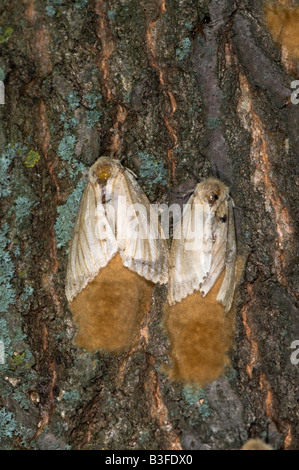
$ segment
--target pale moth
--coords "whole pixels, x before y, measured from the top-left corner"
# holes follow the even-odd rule
[[[198,185],[184,208],[182,220],[175,229],[170,256],[170,265],[168,295],[168,304],[173,305],[196,291],[200,291],[203,298],[210,291],[220,274],[225,268],[225,275],[217,296],[217,301],[224,305],[225,311],[230,311],[233,299],[235,286],[236,242],[233,211],[234,204],[229,194],[229,188],[216,178],[209,178]]]
[[[120,162],[107,157],[100,157],[89,170],[88,182],[82,197],[75,224],[67,262],[66,287],[66,296],[70,303],[98,274],[100,270],[106,266],[116,253],[120,254],[123,265],[153,283],[166,283],[168,279],[168,267],[167,248],[157,216],[148,199],[129,170],[124,169]]]

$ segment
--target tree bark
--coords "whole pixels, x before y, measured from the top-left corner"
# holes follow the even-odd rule
[[[296,65],[287,60],[266,29],[262,5],[258,2],[223,0],[148,0],[54,0],[2,0],[0,4],[1,26],[0,78],[5,84],[5,104],[0,106],[1,188],[1,265],[0,336],[6,357],[1,365],[0,434],[1,449],[239,449],[249,437],[258,437],[269,442],[274,449],[298,449],[298,365],[291,361],[292,343],[299,338],[298,306],[299,248],[297,232],[299,199],[296,157],[299,153],[298,125],[299,107],[291,102],[291,83],[297,76]],[[86,180],[86,171],[100,155],[122,158],[124,166],[133,170],[151,202],[182,203],[185,194],[204,178],[213,175],[229,185],[236,207],[235,212],[239,253],[246,257],[246,268],[236,294],[237,309],[234,348],[231,354],[232,367],[217,380],[201,389],[169,381],[161,366],[169,362],[168,339],[162,323],[166,287],[157,287],[136,348],[119,356],[98,352],[91,354],[73,345],[75,330],[64,291],[67,252],[78,205]]]

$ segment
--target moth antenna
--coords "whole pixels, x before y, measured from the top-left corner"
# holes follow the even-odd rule
[[[183,193],[183,197],[185,197],[194,193],[195,189],[194,187],[194,189],[186,191],[187,192]]]
[[[136,173],[132,172],[134,171],[132,170],[128,168],[127,167],[126,171],[131,174],[134,178],[138,178],[137,177]]]

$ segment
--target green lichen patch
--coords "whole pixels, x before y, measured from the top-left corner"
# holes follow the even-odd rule
[[[34,291],[33,287],[27,284],[28,285],[25,285],[24,289],[21,295],[21,300],[23,307],[22,306],[22,311],[26,310],[28,299],[33,295]]]
[[[203,394],[203,390],[202,389],[198,387],[194,387],[190,385],[186,385],[185,387],[184,385],[183,394],[184,398],[189,406],[193,406],[194,404],[198,403],[200,399],[201,399]]]
[[[86,100],[87,104],[87,105],[90,109],[94,109],[97,105],[98,101],[102,100],[102,96],[100,93],[94,92],[89,92],[91,93],[86,94],[84,98]]]
[[[20,374],[24,371],[28,371],[31,367],[33,363],[33,358],[31,353],[27,348],[26,350],[19,353],[14,353],[14,355],[10,358],[9,367],[11,371],[16,371],[17,369]]]
[[[16,222],[18,226],[24,222],[26,220],[27,220],[31,213],[31,209],[38,204],[33,200],[31,199],[26,196],[20,196],[15,199],[15,212]]]
[[[108,10],[107,15],[109,20],[112,21],[114,20],[116,15],[116,11],[114,10]]]
[[[47,0],[47,4],[45,8],[47,16],[52,17],[52,18],[56,16],[57,17],[59,17],[60,13],[60,11],[59,7],[62,5],[63,1],[64,0]]]
[[[7,411],[4,407],[0,411],[0,438],[7,437],[12,438],[13,434],[17,427],[17,424],[15,419],[12,413]]]
[[[7,27],[3,32],[2,28],[0,28],[0,44],[6,43],[10,38],[12,35],[14,31],[15,30],[11,27]]]
[[[14,436],[19,437],[21,445],[26,446],[28,445],[29,440],[32,435],[32,430],[26,427],[21,424],[13,413],[7,410],[4,406],[0,411],[0,443],[4,439],[8,438],[10,439]]]
[[[64,129],[74,129],[78,126],[79,122],[75,117],[69,117],[64,113],[63,112],[60,116],[60,120],[64,123]]]
[[[220,124],[220,121],[219,117],[209,117],[207,123],[207,124],[209,128],[209,129],[213,130],[217,128]]]
[[[0,154],[0,172],[1,176],[0,183],[0,197],[5,197],[11,194],[12,190],[10,184],[11,176],[9,170],[14,159],[17,157],[19,158],[22,155],[27,151],[27,147],[25,147],[19,144],[8,144],[4,151]]]
[[[187,37],[182,41],[182,45],[176,49],[176,55],[179,61],[181,61],[185,59],[185,58],[189,56],[191,49],[191,41],[189,37]]]
[[[87,127],[88,129],[92,129],[94,126],[94,125],[98,123],[102,114],[100,111],[94,110],[90,110],[86,111],[86,117]]]
[[[28,409],[29,411],[30,403],[30,402],[26,394],[26,387],[24,385],[17,389],[13,392],[13,397],[16,402],[20,405],[20,407],[27,411]]]
[[[63,205],[59,206],[57,211],[58,215],[54,226],[56,234],[57,246],[59,248],[67,245],[71,238],[72,232],[74,225],[76,216],[81,198],[85,185],[85,181],[81,180]]]
[[[27,172],[24,167],[32,168],[40,158],[39,153],[32,151],[28,153],[28,148],[18,144],[9,144],[0,157],[0,171],[1,175],[0,186],[0,197],[12,196],[9,202],[9,207],[6,212],[6,220],[14,233],[13,227],[17,226],[19,230],[30,224],[29,218],[32,208],[38,204],[37,198],[26,175]],[[14,249],[18,250],[16,244],[16,240],[12,240],[14,245]]]
[[[7,326],[7,322],[5,318],[0,318],[0,340],[3,342],[4,346],[4,364],[0,364],[0,370],[5,370],[7,367],[6,362],[7,358],[12,351],[11,348],[12,339],[9,331]]]
[[[67,97],[67,101],[71,110],[73,110],[79,107],[80,103],[80,98],[78,93],[76,90],[72,90],[68,95]]]
[[[139,152],[138,156],[139,156],[140,165],[139,172],[139,176],[143,181],[148,188],[151,193],[157,185],[167,186],[167,172],[162,161],[157,160],[154,155],[149,154],[145,152]]]
[[[68,165],[69,176],[74,180],[78,175],[84,171],[85,167],[82,163],[77,161],[74,157],[75,150],[75,146],[78,138],[74,135],[67,133],[65,133],[58,147],[58,154]]]
[[[71,403],[79,402],[80,400],[80,394],[78,390],[73,390],[69,391],[66,391],[63,396],[63,400],[68,402]]]
[[[16,293],[14,288],[11,283],[14,276],[15,270],[14,265],[9,252],[6,249],[8,244],[8,240],[7,236],[9,232],[9,227],[7,223],[4,223],[1,231],[0,229],[0,312],[5,313],[8,309],[10,305],[14,302]]]
[[[5,68],[4,66],[0,66],[0,81],[4,81],[6,75]]]
[[[3,343],[4,347],[4,361],[0,365],[0,370],[2,374],[5,373],[9,375],[13,374],[15,380],[23,379],[26,375],[26,382],[27,384],[34,379],[34,374],[30,373],[35,362],[34,358],[25,341],[26,337],[22,329],[21,320],[14,317],[8,317],[6,318],[0,318],[0,339]],[[4,397],[3,392],[1,397]]]
[[[51,17],[54,17],[56,15],[56,11],[54,7],[52,6],[54,5],[47,5],[46,8],[46,14]]]
[[[75,0],[75,1],[74,5],[76,9],[82,9],[88,6],[89,0]]]
[[[73,160],[73,156],[75,148],[76,140],[76,136],[68,134],[65,134],[62,139],[58,147],[58,155],[65,161],[70,164],[71,164]]]
[[[200,408],[199,409],[199,414],[204,417],[206,418],[210,416],[210,409],[205,391],[201,388],[189,385],[186,385],[183,390],[183,394],[186,401],[188,405],[188,407],[191,407],[195,405]]]
[[[41,158],[39,153],[33,150],[30,150],[25,159],[24,163],[27,168],[34,168],[36,165],[40,160],[40,158]]]

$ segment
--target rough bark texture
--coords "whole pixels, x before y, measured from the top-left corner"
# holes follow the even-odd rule
[[[299,241],[297,233],[299,200],[297,171],[299,106],[290,103],[291,83],[296,77],[296,70],[273,42],[264,24],[262,2],[222,0],[20,0],[1,0],[0,79],[4,81],[6,104],[0,106],[1,188],[1,253],[0,338],[5,348],[5,363],[1,364],[0,435],[1,449],[238,449],[250,436],[265,439],[276,449],[298,449],[298,365],[291,363],[291,343],[299,337],[298,311]],[[237,293],[235,348],[231,354],[232,368],[216,381],[202,389],[171,383],[160,368],[169,361],[168,341],[161,321],[166,287],[156,287],[150,311],[141,331],[138,347],[120,356],[97,353],[91,354],[73,345],[75,330],[64,292],[64,281],[67,249],[80,197],[86,180],[84,171],[101,155],[124,157],[123,164],[133,170],[152,202],[182,202],[186,192],[195,187],[196,181],[214,174],[229,185],[235,202],[239,252],[247,257],[246,269]]]

